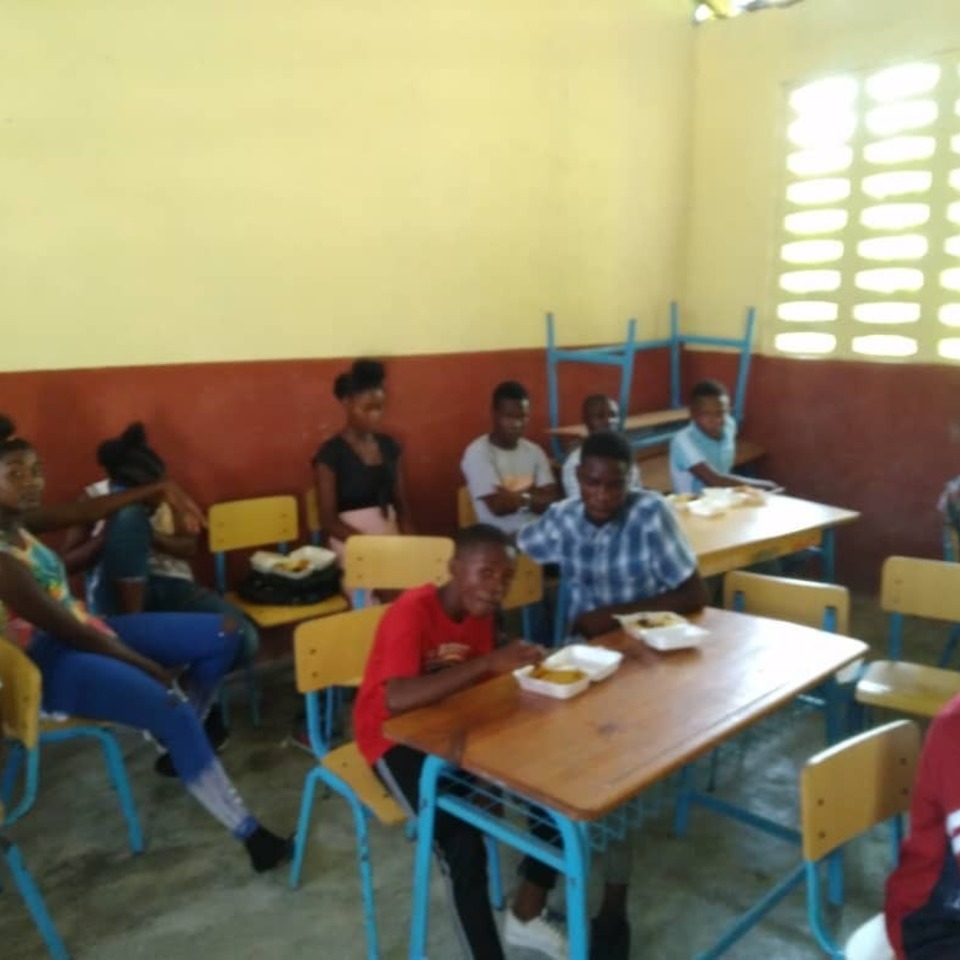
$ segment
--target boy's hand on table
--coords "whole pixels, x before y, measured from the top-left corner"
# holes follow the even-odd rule
[[[539,663],[546,653],[542,647],[522,640],[514,640],[490,653],[488,657],[488,665],[491,672],[499,674],[511,672],[524,666]]]

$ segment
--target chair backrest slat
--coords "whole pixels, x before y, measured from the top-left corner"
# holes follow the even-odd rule
[[[296,498],[290,494],[225,502],[212,505],[208,513],[208,533],[210,550],[214,553],[297,541],[299,534],[299,524]]]
[[[825,629],[828,611],[834,611],[833,629],[840,634],[848,634],[850,601],[846,588],[831,584],[769,576],[742,571],[732,571],[724,577],[724,605],[729,609],[736,608],[739,595],[743,601],[742,609],[750,614],[784,620],[820,629]]]
[[[885,560],[882,571],[881,594],[881,608],[887,613],[897,613],[951,622],[960,622],[960,564],[937,560],[898,556],[892,556]]]
[[[0,717],[4,737],[19,741],[27,750],[37,746],[39,735],[39,721],[42,691],[42,683],[40,671],[29,657],[16,645],[5,637],[0,636]]]
[[[810,861],[817,861],[875,825],[903,813],[908,809],[921,747],[920,730],[915,722],[902,720],[867,732],[821,752],[809,760],[802,771],[800,784],[803,857]]]
[[[349,590],[400,590],[431,583],[440,586],[449,579],[448,565],[455,549],[452,539],[444,537],[409,536],[357,535],[349,538],[345,545],[343,586]]]
[[[542,567],[523,553],[517,555],[515,573],[509,589],[501,604],[503,610],[515,609],[539,602],[543,599],[544,588]]]
[[[355,686],[359,683],[381,619],[390,606],[381,605],[368,607],[301,623],[295,630],[294,643],[296,682],[300,693],[307,694],[323,690],[333,686]]]
[[[467,486],[462,486],[458,489],[457,500],[457,510],[458,526],[462,528],[471,526],[477,523],[478,519],[471,494]]]

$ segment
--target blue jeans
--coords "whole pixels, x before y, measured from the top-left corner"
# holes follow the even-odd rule
[[[167,668],[185,668],[182,680],[191,697],[189,701],[136,667],[108,656],[77,650],[44,633],[36,633],[27,652],[41,671],[43,682],[43,706],[46,711],[116,723],[147,731],[167,747],[178,775],[188,785],[196,781],[205,770],[217,762],[201,722],[202,707],[211,701],[219,684],[235,660],[239,641],[238,632],[225,633],[223,617],[203,614],[146,614],[106,617],[107,625],[132,649]]]
[[[147,582],[145,602],[145,610],[152,612],[188,613],[218,613],[231,619],[237,624],[240,640],[236,658],[230,669],[245,667],[255,662],[259,648],[259,634],[255,625],[236,607],[219,594],[186,579],[151,575]]]

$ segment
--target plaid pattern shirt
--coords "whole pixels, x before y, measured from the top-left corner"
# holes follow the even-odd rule
[[[678,587],[697,570],[697,561],[671,510],[661,495],[650,491],[628,493],[624,507],[615,518],[598,527],[586,518],[582,500],[566,500],[553,504],[542,516],[519,531],[517,541],[519,548],[537,562],[558,564],[570,594],[569,619],[573,621],[582,614],[605,606],[648,600]]]

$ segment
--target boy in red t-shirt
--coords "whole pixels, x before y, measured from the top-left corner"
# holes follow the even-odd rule
[[[521,640],[495,647],[495,615],[514,575],[514,551],[505,533],[489,525],[476,525],[460,532],[450,567],[450,580],[440,588],[431,585],[409,590],[394,602],[381,621],[355,705],[355,737],[360,750],[404,809],[413,817],[419,805],[419,780],[425,754],[383,738],[382,725],[388,717],[437,702],[487,677],[540,661],[544,651]],[[473,960],[502,960],[503,951],[487,892],[487,859],[482,835],[473,826],[439,811],[435,823],[435,845],[445,875],[449,878],[461,939]],[[504,935],[507,943],[539,951],[558,960],[567,960],[566,935],[544,916],[546,897],[556,878],[555,870],[528,856],[519,867],[523,879],[506,920]]]
[[[885,911],[888,936],[899,960],[957,960],[960,956],[960,699],[958,695],[939,713],[931,725],[924,744],[911,803],[909,832],[901,848],[899,864],[887,881]]]

